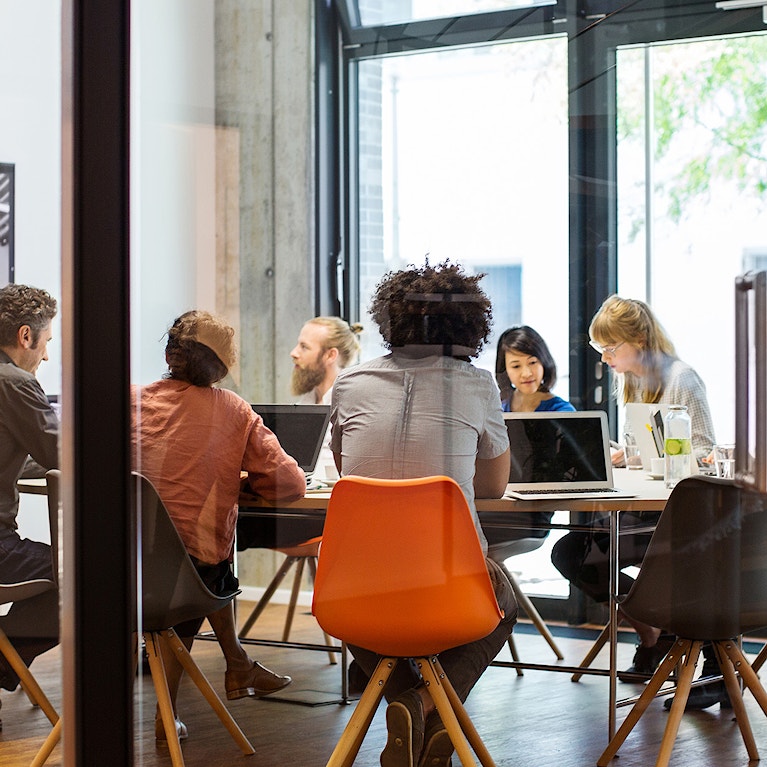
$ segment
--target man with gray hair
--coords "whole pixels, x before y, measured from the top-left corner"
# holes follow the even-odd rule
[[[54,579],[50,546],[41,542],[21,538],[18,533],[17,516],[19,509],[18,479],[23,476],[44,476],[45,471],[59,466],[58,442],[59,421],[35,375],[41,362],[48,359],[47,345],[51,339],[51,323],[57,312],[57,303],[46,291],[24,285],[10,284],[0,289],[0,583],[10,583],[39,578]],[[24,661],[29,665],[36,656],[58,644],[58,593],[53,590],[30,599],[15,603],[7,615],[0,619],[0,626],[6,633]],[[18,677],[0,655],[0,687],[13,691],[18,684]]]

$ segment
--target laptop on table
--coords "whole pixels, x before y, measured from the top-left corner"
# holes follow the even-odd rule
[[[607,419],[603,411],[504,413],[511,451],[511,468],[506,493],[508,497],[527,500],[601,498],[631,498],[636,494],[614,487]]]
[[[265,424],[276,436],[285,452],[295,459],[301,469],[310,477],[316,466],[322,447],[330,415],[330,405],[266,404],[251,404],[252,409],[261,416]]]
[[[626,430],[634,434],[642,463],[643,470],[651,472],[651,459],[664,456],[664,436],[663,423],[668,411],[669,406],[664,404],[650,403],[625,403],[626,421]]]

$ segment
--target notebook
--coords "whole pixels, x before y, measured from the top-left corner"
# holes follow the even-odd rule
[[[330,415],[330,405],[266,404],[251,404],[252,409],[261,416],[265,424],[276,436],[285,452],[295,459],[299,466],[308,476],[314,471],[322,446]]]
[[[603,411],[504,413],[511,449],[511,469],[506,496],[528,500],[546,499],[613,498],[630,498],[636,494],[614,487],[610,451],[607,418]]]

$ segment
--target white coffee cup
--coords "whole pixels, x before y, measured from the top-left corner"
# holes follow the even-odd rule
[[[665,458],[661,457],[651,458],[651,474],[658,476],[664,475],[665,469]]]

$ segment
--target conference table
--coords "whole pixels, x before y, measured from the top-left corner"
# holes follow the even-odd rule
[[[618,561],[620,530],[620,516],[622,512],[662,512],[670,493],[663,481],[653,479],[642,470],[615,469],[614,474],[615,485],[634,495],[629,498],[598,497],[573,499],[519,500],[506,497],[498,499],[476,499],[477,512],[501,512],[509,516],[507,528],[515,528],[514,515],[520,512],[568,511],[595,514],[609,513],[610,600],[609,607],[609,666],[608,670],[587,668],[580,666],[550,665],[524,663],[496,662],[495,665],[541,669],[571,673],[605,675],[609,676],[608,738],[612,738],[616,728],[617,690],[617,644],[618,630],[617,589],[619,568]],[[331,488],[306,493],[304,498],[291,503],[271,503],[253,496],[241,495],[238,513],[245,516],[264,517],[285,517],[315,519],[324,517],[331,494]],[[583,524],[558,525],[551,525],[552,529],[586,529]],[[493,526],[502,526],[495,521]],[[632,527],[631,533],[638,530]]]
[[[498,499],[476,499],[477,512],[501,512],[508,515],[510,529],[515,528],[514,515],[520,512],[564,511],[597,514],[609,513],[610,600],[609,607],[609,666],[608,670],[587,668],[580,666],[550,665],[497,661],[496,665],[548,670],[571,673],[605,675],[609,676],[608,737],[612,738],[616,728],[617,690],[617,654],[618,614],[616,596],[619,569],[618,558],[620,531],[620,516],[622,512],[662,511],[670,493],[662,481],[652,479],[644,471],[616,469],[614,473],[615,485],[633,494],[630,498],[595,497],[574,499],[518,500],[505,497]],[[311,519],[324,518],[331,493],[331,487],[318,491],[308,492],[303,498],[291,503],[271,503],[255,496],[241,495],[239,501],[239,513],[244,516],[268,518],[282,518],[287,517]],[[42,494],[46,492],[45,479],[19,480],[18,487],[21,492]],[[583,525],[555,525],[551,529],[584,529]],[[327,651],[324,645],[315,647]],[[638,530],[632,527],[631,533]]]

